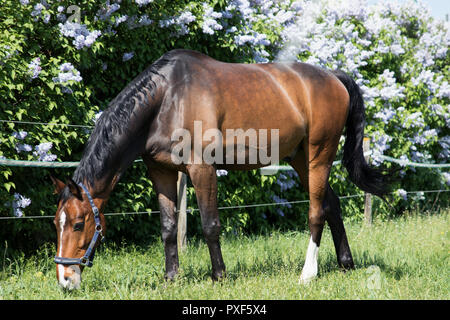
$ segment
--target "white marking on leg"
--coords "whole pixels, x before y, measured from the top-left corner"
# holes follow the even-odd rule
[[[317,263],[318,256],[318,252],[319,248],[316,244],[312,239],[312,237],[310,237],[310,239],[307,251],[305,263],[300,277],[300,283],[302,284],[306,284],[310,282],[313,278],[315,278],[318,272],[318,261]]]

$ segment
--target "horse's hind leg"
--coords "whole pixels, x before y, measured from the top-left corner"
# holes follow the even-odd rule
[[[304,187],[309,193],[310,204],[308,214],[308,223],[310,231],[310,238],[305,261],[300,280],[301,283],[306,283],[315,278],[318,272],[318,252],[326,216],[324,201],[326,199],[329,175],[332,163],[337,146],[337,142],[331,142],[331,146],[322,150],[317,157],[319,147],[309,145],[305,139],[302,148],[291,162],[291,164],[297,172]]]
[[[213,166],[204,164],[205,165],[192,165],[187,167],[187,169],[195,190],[201,218],[203,232],[209,249],[212,266],[212,279],[217,280],[225,276],[225,265],[223,261],[219,240],[220,232],[220,223],[217,205],[217,182],[216,171]]]
[[[154,168],[149,168],[149,175],[157,194],[160,210],[160,215],[162,238],[164,244],[165,256],[165,278],[168,280],[173,280],[178,273],[179,266],[177,242],[177,224],[178,220],[176,211],[177,193],[177,184],[178,172],[164,169]]]
[[[325,213],[323,205],[323,201],[325,197],[327,181],[330,169],[329,165],[313,165],[309,164],[308,178],[309,196],[310,202],[308,214],[308,223],[310,231],[310,238],[308,248],[307,250],[305,263],[300,278],[300,282],[306,283],[315,278],[318,272],[318,252],[325,220]]]
[[[329,173],[333,159],[331,155],[335,148],[329,148],[330,152],[324,152],[317,158],[310,162],[308,155],[315,152],[309,153],[310,146],[305,141],[302,147],[290,164],[300,176],[300,180],[305,190],[309,192],[310,198],[310,206],[308,215],[308,219],[311,235],[307,251],[306,258],[300,281],[305,284],[317,275],[318,268],[317,259],[324,222],[327,221],[330,227],[336,251],[338,262],[340,266],[346,269],[350,269],[354,267],[353,261],[341,215],[339,199],[334,193],[328,182]]]
[[[301,283],[306,283],[313,279],[317,274],[318,270],[318,264],[317,260],[319,247],[325,219],[325,215],[322,203],[325,196],[325,189],[324,187],[327,183],[329,168],[326,166],[315,166],[311,168],[311,163],[309,163],[309,146],[306,140],[302,143],[302,147],[290,163],[296,171],[305,190],[309,192],[310,204],[308,215],[308,222],[310,230],[310,238],[305,261],[300,280]]]
[[[330,185],[328,183],[328,187],[325,201],[324,203],[325,217],[330,227],[336,252],[338,262],[339,266],[345,269],[353,269],[354,265],[352,256],[348,242],[344,226],[341,215],[340,203],[339,199],[335,194]]]

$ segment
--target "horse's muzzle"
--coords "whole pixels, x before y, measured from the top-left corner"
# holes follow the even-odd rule
[[[77,265],[73,265],[67,266],[59,264],[58,263],[57,269],[58,267],[58,281],[60,286],[64,289],[70,290],[79,289],[81,284],[81,270],[79,266]]]

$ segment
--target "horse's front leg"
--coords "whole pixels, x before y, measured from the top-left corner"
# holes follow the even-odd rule
[[[194,187],[200,212],[203,232],[209,249],[212,266],[212,279],[217,280],[225,276],[225,266],[222,255],[219,241],[220,231],[220,223],[217,205],[217,182],[216,171],[214,167],[210,165],[192,165],[187,167],[189,175]]]
[[[164,244],[165,256],[165,268],[166,266],[165,277],[168,280],[173,280],[178,273],[179,265],[177,242],[177,228],[178,216],[176,211],[177,193],[177,182],[178,172],[161,169],[149,168],[149,175],[157,194],[160,210],[160,215],[162,238]]]

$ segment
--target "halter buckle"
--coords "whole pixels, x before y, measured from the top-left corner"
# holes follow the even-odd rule
[[[81,259],[80,257],[80,265],[88,267],[91,267],[92,265],[92,261],[90,261],[88,257],[84,257],[84,255]]]

